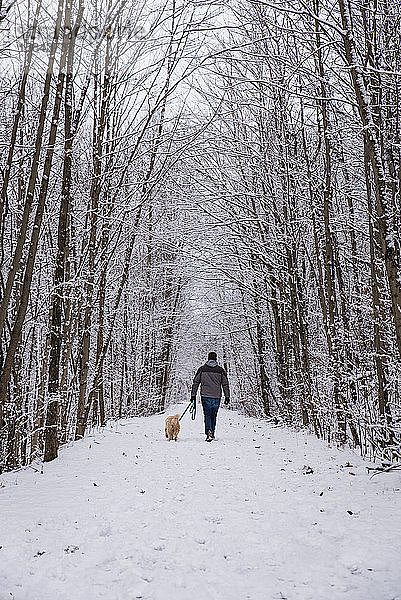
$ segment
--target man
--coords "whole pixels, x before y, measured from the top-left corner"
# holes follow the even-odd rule
[[[199,368],[194,378],[191,393],[191,399],[194,404],[196,401],[196,396],[199,385],[201,386],[201,398],[204,415],[206,441],[211,442],[215,437],[216,420],[222,394],[222,388],[223,388],[225,399],[225,404],[228,405],[230,400],[230,394],[229,385],[226,373],[224,369],[218,365],[216,352],[209,352],[207,362]]]

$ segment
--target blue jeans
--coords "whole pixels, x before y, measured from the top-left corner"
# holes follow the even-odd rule
[[[204,415],[205,428],[205,432],[206,436],[210,430],[213,436],[215,432],[217,414],[219,409],[220,403],[220,398],[211,398],[201,397]]]

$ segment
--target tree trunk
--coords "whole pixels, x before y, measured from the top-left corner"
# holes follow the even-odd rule
[[[57,457],[59,444],[58,433],[58,426],[60,395],[60,360],[62,344],[62,323],[63,299],[65,292],[65,265],[68,253],[68,230],[72,173],[72,148],[73,144],[72,133],[72,75],[75,43],[82,15],[82,4],[75,25],[71,29],[71,5],[69,0],[66,5],[64,23],[64,28],[71,31],[71,36],[69,41],[66,76],[66,83],[64,109],[64,150],[63,175],[57,241],[57,253],[54,277],[54,291],[52,305],[50,329],[50,356],[48,382],[49,399],[47,410],[44,459],[46,463]]]

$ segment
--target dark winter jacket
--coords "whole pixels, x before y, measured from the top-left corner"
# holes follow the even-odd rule
[[[214,398],[221,398],[223,387],[225,399],[229,401],[230,395],[229,384],[225,370],[217,364],[217,362],[213,360],[209,360],[199,368],[194,378],[191,393],[191,397],[193,400],[196,396],[199,385],[201,386],[201,397]]]

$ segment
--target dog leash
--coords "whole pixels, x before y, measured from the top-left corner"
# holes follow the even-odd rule
[[[179,422],[190,408],[191,416],[192,420],[195,420],[196,414],[196,399],[194,402],[191,400],[185,410],[179,418]]]

